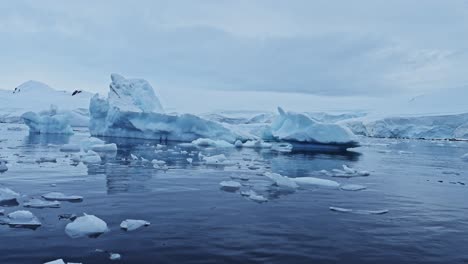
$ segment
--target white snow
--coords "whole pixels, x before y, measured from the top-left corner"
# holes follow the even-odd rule
[[[275,119],[271,125],[270,129],[265,132],[264,138],[270,138],[275,140],[312,143],[335,144],[357,144],[357,140],[353,133],[347,128],[337,124],[332,124],[322,123],[312,119],[304,114],[290,112],[286,112],[282,109],[278,108],[279,115]]]
[[[193,144],[200,147],[210,147],[227,148],[234,147],[234,145],[230,143],[223,140],[216,140],[205,138],[200,138],[190,142]]]
[[[230,191],[235,191],[239,189],[240,189],[241,185],[239,182],[233,181],[223,181],[219,183],[222,189]]]
[[[300,186],[305,185],[313,185],[327,187],[338,188],[339,184],[338,182],[330,180],[312,177],[298,177],[294,178],[290,178]]]
[[[65,230],[66,234],[72,238],[76,238],[86,236],[93,236],[102,234],[109,231],[107,224],[101,219],[93,215],[84,214],[84,215],[77,218],[72,222],[66,225]]]
[[[50,110],[37,113],[33,112],[28,112],[24,113],[21,117],[25,123],[29,128],[30,133],[49,134],[73,134],[73,130],[70,124],[70,120],[67,115],[58,113],[57,107],[51,104]]]
[[[74,195],[66,195],[62,193],[58,192],[52,192],[42,195],[43,198],[50,201],[82,201],[83,199],[83,197],[82,196]]]
[[[45,201],[38,199],[32,199],[28,201],[23,203],[24,208],[25,207],[36,208],[59,208],[60,206],[60,202],[58,201]]]
[[[133,231],[144,226],[149,226],[150,224],[150,222],[144,220],[140,220],[129,219],[122,221],[120,225],[121,228],[127,231]]]

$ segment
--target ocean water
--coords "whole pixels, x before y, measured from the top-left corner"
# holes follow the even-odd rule
[[[266,150],[242,149],[214,149],[187,147],[171,142],[160,153],[155,153],[157,142],[108,138],[103,140],[118,143],[118,152],[104,155],[101,165],[71,164],[69,154],[59,150],[61,144],[78,142],[89,136],[87,131],[79,131],[71,137],[54,135],[29,135],[25,127],[1,124],[0,129],[0,157],[8,160],[9,170],[0,175],[0,186],[8,187],[24,195],[21,201],[53,191],[85,196],[81,203],[62,203],[60,208],[30,209],[42,222],[42,226],[34,230],[0,225],[0,263],[42,263],[60,258],[68,262],[95,263],[401,263],[468,263],[468,202],[468,163],[459,158],[468,151],[468,143],[461,142],[407,140],[362,139],[363,146],[348,152],[336,153],[277,153]],[[267,177],[260,175],[264,171],[276,172],[289,177],[311,176],[336,181],[342,184],[350,183],[364,185],[367,189],[355,192],[316,186],[302,186],[293,192],[276,189]],[[108,223],[110,231],[96,238],[70,238],[63,232],[69,220],[58,219],[60,214],[94,214]],[[221,189],[219,183],[241,175],[250,177],[247,181],[233,179],[243,184],[240,190],[253,190],[269,199],[264,203],[258,203],[242,196],[239,192],[228,192]],[[338,178],[320,174],[320,170],[341,169],[343,164],[358,169],[371,171],[368,177]],[[203,155],[225,154],[235,166],[208,166],[197,161],[200,150]],[[119,226],[124,219],[142,219],[152,224],[132,232],[122,231]],[[389,210],[386,214],[378,215],[337,212],[329,210],[330,206],[361,210]],[[131,160],[131,154],[150,160],[157,159],[166,161],[168,170],[155,169],[150,162]],[[36,163],[40,157],[57,157],[57,163]],[[118,261],[110,261],[108,252],[118,252],[123,258]],[[2,207],[7,213],[25,208],[18,206]],[[193,165],[186,162],[189,157],[193,158]]]

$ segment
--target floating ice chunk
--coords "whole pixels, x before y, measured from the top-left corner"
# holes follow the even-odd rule
[[[357,172],[356,170],[351,168],[346,165],[342,165],[344,171],[348,174],[356,174]]]
[[[331,173],[326,170],[322,170],[318,172],[326,176],[330,176],[333,174]]]
[[[109,259],[112,260],[119,260],[121,259],[121,255],[118,253],[110,253]]]
[[[264,174],[264,175],[273,181],[275,185],[281,188],[288,189],[294,189],[298,188],[298,187],[297,183],[288,177],[276,173],[272,173],[268,172]]]
[[[193,163],[193,159],[192,158],[188,158],[186,159],[189,164],[192,164]]]
[[[123,221],[122,221],[120,225],[121,228],[127,231],[133,231],[141,227],[150,225],[150,222],[143,220],[138,220],[128,219]]]
[[[326,187],[338,188],[339,187],[339,183],[335,181],[324,179],[317,178],[313,177],[299,177],[295,178],[291,178],[292,180],[301,186],[304,185],[314,185]]]
[[[101,219],[93,215],[84,214],[84,215],[77,218],[72,222],[66,225],[65,230],[66,234],[72,238],[76,238],[86,236],[97,236],[104,233],[109,231],[107,224]]]
[[[246,141],[243,145],[243,147],[250,148],[262,149],[263,148],[271,148],[272,146],[272,144],[271,143],[267,143],[261,140],[248,140],[250,141]]]
[[[336,124],[330,123],[330,124],[318,122],[303,114],[291,112],[286,112],[282,109],[278,108],[279,115],[275,119],[271,125],[270,129],[265,133],[265,137],[277,140],[312,143],[331,144],[343,144],[353,146],[357,145],[357,141],[355,135],[346,127]]]
[[[223,181],[219,183],[221,184],[220,185],[223,190],[230,191],[238,191],[236,190],[240,189],[241,185],[239,182],[233,181]]]
[[[117,151],[117,145],[115,143],[111,143],[109,144],[97,144],[92,146],[91,149],[96,152],[113,152]]]
[[[282,153],[288,153],[292,151],[293,149],[293,148],[292,144],[286,143],[276,143],[271,145],[271,150]]]
[[[15,227],[36,228],[40,226],[41,226],[41,224],[37,217],[32,213],[29,211],[23,210],[19,210],[8,214],[8,217],[7,222],[9,226]]]
[[[1,188],[0,189],[0,205],[7,204],[18,204],[17,198],[21,197],[20,196],[20,194],[14,191],[9,188],[5,187]]]
[[[161,166],[166,164],[166,162],[162,160],[153,159],[151,162],[153,164],[155,164]]]
[[[240,148],[244,146],[243,145],[242,141],[238,140],[236,140],[234,144],[234,145],[236,148]]]
[[[467,161],[468,161],[468,153],[467,153],[461,156],[461,158],[462,160]]]
[[[75,144],[65,144],[60,147],[60,151],[65,152],[78,152],[82,149],[81,148],[79,145]]]
[[[45,201],[38,199],[32,199],[22,205],[25,207],[36,208],[59,208],[60,206],[60,202],[58,201]]]
[[[106,143],[102,140],[98,138],[94,137],[89,137],[85,139],[84,139],[80,142],[81,148],[85,151],[91,150],[94,145],[101,145]]]
[[[360,176],[369,176],[370,174],[370,172],[369,171],[361,170],[363,171],[359,171],[356,173]]]
[[[231,165],[235,164],[233,162],[229,162],[224,154],[218,154],[220,155],[206,156],[202,156],[204,160],[206,165]]]
[[[132,154],[130,154],[131,159],[134,160],[139,160],[139,159],[136,155]]]
[[[329,207],[329,209],[333,211],[350,213],[361,214],[374,214],[376,215],[385,214],[389,212],[388,210],[359,210],[349,209],[337,207]]]
[[[366,189],[366,186],[355,184],[343,184],[345,185],[341,185],[340,188],[341,190],[350,191],[357,191]]]
[[[30,133],[51,134],[73,134],[73,131],[69,121],[69,116],[64,114],[58,114],[57,106],[51,105],[49,112],[34,113],[36,112],[28,112],[24,113],[21,117],[29,128]]]
[[[58,192],[52,192],[42,195],[43,198],[50,201],[65,201],[76,202],[84,200],[82,196],[74,195],[66,195],[62,193]]]
[[[212,147],[227,148],[234,147],[234,145],[230,143],[223,140],[214,140],[206,138],[200,138],[191,142],[191,143],[200,147]]]
[[[269,200],[263,196],[258,194],[255,191],[251,190],[250,190],[246,192],[241,192],[241,195],[245,196],[249,199],[256,202],[261,203],[266,202]]]
[[[62,260],[64,259],[56,259],[58,260],[54,260],[49,262],[43,263],[46,264],[67,264]]]
[[[8,169],[7,164],[6,166],[6,161],[4,160],[0,160],[0,173],[3,173],[7,171]]]
[[[81,161],[86,164],[98,164],[102,162],[102,160],[99,154],[92,150],[90,150],[85,153],[81,155]]]

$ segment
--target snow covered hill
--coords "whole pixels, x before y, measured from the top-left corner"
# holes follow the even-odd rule
[[[57,106],[61,113],[66,113],[69,117],[72,126],[83,126],[87,127],[89,122],[89,117],[88,110],[90,99],[93,94],[83,91],[77,91],[71,92],[55,90],[46,84],[36,81],[28,81],[11,90],[0,90],[0,122],[11,123],[23,123],[21,115],[29,111],[38,112],[49,110],[51,105]]]

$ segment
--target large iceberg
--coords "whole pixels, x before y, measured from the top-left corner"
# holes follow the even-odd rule
[[[150,84],[144,80],[138,79],[127,79],[117,74],[112,74],[110,88],[107,99],[103,99],[96,95],[91,99],[90,106],[90,133],[94,136],[109,136],[180,141],[191,141],[201,138],[206,138],[222,140],[233,143],[240,137],[217,122],[207,120],[191,114],[166,114],[163,109],[159,100]]]
[[[72,128],[70,124],[68,115],[58,113],[58,109],[55,105],[51,105],[49,111],[43,111],[39,113],[31,112],[27,112],[22,115],[22,117],[25,123],[29,128],[30,133],[51,134],[73,134]]]
[[[315,120],[304,114],[291,112],[285,112],[282,108],[278,108],[279,115],[273,121],[269,129],[266,129],[264,133],[263,138],[267,140],[283,141],[301,143],[325,144],[350,146],[356,146],[358,143],[355,135],[347,128],[338,124],[332,123],[323,123]]]

